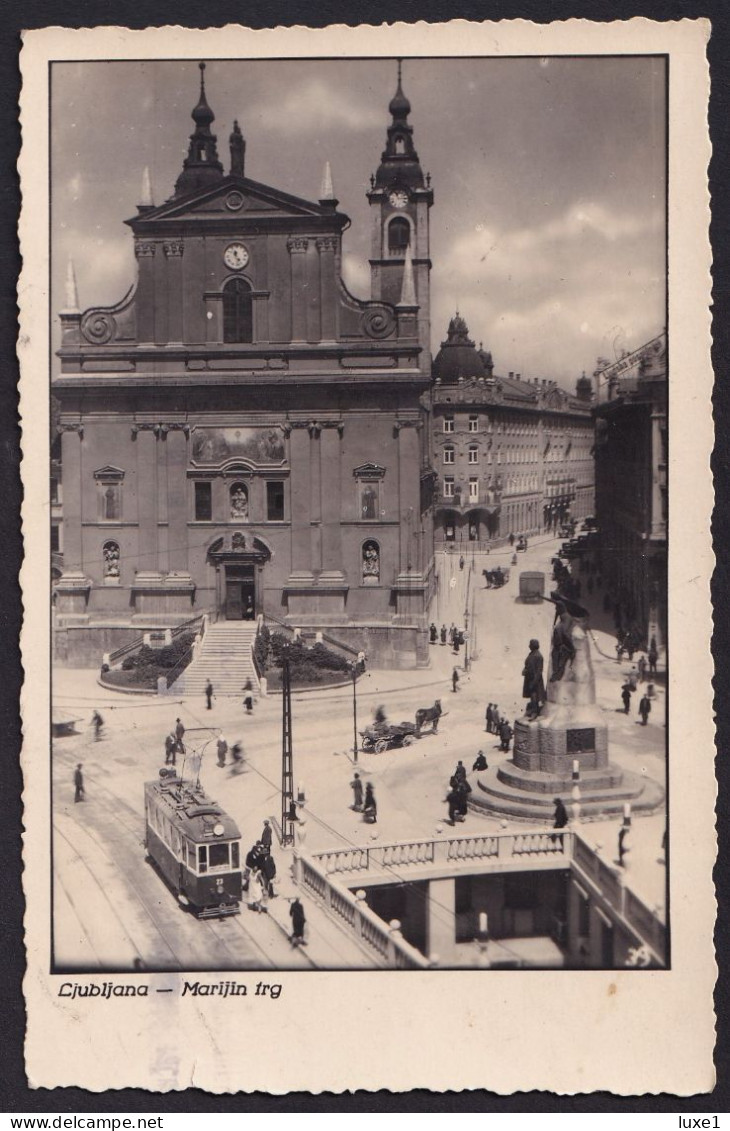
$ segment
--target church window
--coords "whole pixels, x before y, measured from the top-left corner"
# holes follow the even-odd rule
[[[379,489],[380,485],[378,481],[360,481],[360,517],[365,520],[376,520],[379,516]]]
[[[380,548],[378,543],[373,540],[369,540],[363,544],[362,551],[362,583],[366,585],[378,584],[380,580]]]
[[[280,481],[270,481],[266,483],[267,501],[267,521],[284,521],[284,483]]]
[[[234,278],[226,283],[223,289],[223,309],[224,343],[242,343],[253,342],[253,308],[250,285],[243,278]]]
[[[454,433],[454,416],[445,416],[443,422],[443,429],[444,433]]]
[[[208,481],[194,483],[194,495],[195,517],[196,521],[212,521],[212,484]]]
[[[232,485],[229,491],[230,507],[230,519],[233,521],[248,521],[249,515],[249,508],[248,489],[243,483],[237,482]]]
[[[410,224],[404,217],[396,216],[389,222],[388,229],[388,248],[390,252],[395,254],[404,253],[410,242]]]
[[[455,448],[451,445],[446,445],[443,450],[443,464],[455,464]]]
[[[470,445],[468,451],[468,464],[477,464],[479,461],[479,450],[477,445]]]
[[[105,583],[113,583],[119,580],[120,574],[120,548],[118,542],[110,540],[104,543],[102,550],[103,554],[103,571]]]

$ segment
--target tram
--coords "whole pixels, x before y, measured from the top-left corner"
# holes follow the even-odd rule
[[[149,859],[154,863],[177,896],[179,902],[203,919],[239,914],[242,891],[242,879],[240,853],[240,833],[235,823],[216,802],[207,797],[201,787],[178,778],[175,769],[162,767],[158,780],[145,783],[145,846]]]

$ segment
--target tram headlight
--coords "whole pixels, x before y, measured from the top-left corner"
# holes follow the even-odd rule
[[[213,830],[214,836],[220,836],[224,835],[225,829],[222,823],[219,822],[214,825]]]

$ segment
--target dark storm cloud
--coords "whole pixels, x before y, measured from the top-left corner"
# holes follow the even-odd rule
[[[664,322],[664,65],[661,59],[643,58],[405,60],[403,85],[411,102],[415,141],[424,170],[431,171],[436,199],[431,215],[432,279],[432,342],[436,349],[457,306],[466,317],[473,336],[493,350],[498,371],[553,376],[568,384],[618,341],[631,348],[654,335]],[[62,307],[67,257],[74,257],[82,306],[116,301],[127,289],[135,274],[130,235],[122,221],[136,212],[144,166],[149,166],[157,204],[171,194],[187,148],[199,76],[195,61],[178,62],[63,64],[53,67],[52,96],[54,311]],[[388,102],[395,88],[395,65],[391,60],[210,62],[205,77],[222,162],[228,168],[228,134],[236,117],[247,139],[246,174],[308,199],[317,199],[324,160],[330,160],[340,206],[354,221],[345,238],[344,270],[349,283],[367,297],[370,218],[365,193],[384,146]]]

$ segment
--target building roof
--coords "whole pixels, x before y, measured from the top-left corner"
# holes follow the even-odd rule
[[[447,339],[441,343],[441,347],[434,360],[432,369],[433,377],[445,383],[455,383],[461,378],[486,377],[485,363],[476,348],[474,341],[469,338],[469,332],[465,320],[457,313],[450,321],[447,333]]]

